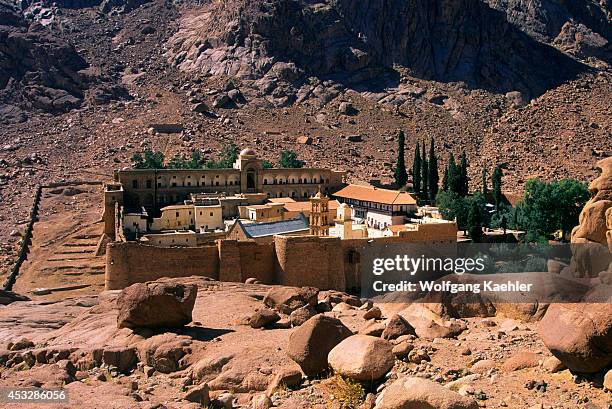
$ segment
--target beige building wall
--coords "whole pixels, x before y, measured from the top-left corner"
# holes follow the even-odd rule
[[[214,205],[210,206],[194,206],[195,222],[195,227],[196,231],[212,231],[220,229],[224,231],[225,227],[223,220],[223,210],[221,205]]]
[[[144,235],[141,241],[147,244],[159,247],[196,247],[197,243],[196,233],[192,231],[183,232],[171,232],[160,234],[148,234]]]
[[[182,229],[188,229],[195,225],[194,205],[175,205],[171,206],[168,206],[161,209],[161,218],[154,218],[151,224],[151,230],[156,231]]]
[[[125,229],[133,233],[138,233],[136,232],[142,233],[147,231],[147,220],[146,215],[139,213],[128,213],[123,215],[123,224]]]

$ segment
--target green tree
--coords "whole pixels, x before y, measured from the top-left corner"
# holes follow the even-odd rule
[[[265,169],[269,169],[273,168],[273,164],[269,161],[267,160],[263,160],[262,163],[263,168]]]
[[[428,172],[428,163],[425,149],[425,144],[426,143],[422,142],[421,167],[421,194],[423,200],[426,201],[428,200],[429,187]]]
[[[456,220],[458,229],[465,231],[467,230],[467,217],[469,209],[469,204],[467,200],[459,196],[456,192],[450,191],[439,191],[436,197],[436,203],[441,214],[447,220]]]
[[[469,211],[467,224],[468,224],[469,235],[473,242],[477,243],[481,241],[483,236],[482,221],[481,209],[476,200],[471,200]]]
[[[278,163],[280,168],[301,168],[304,166],[304,162],[298,159],[298,156],[296,152],[289,150],[282,150],[280,154],[279,162]]]
[[[187,168],[192,169],[200,169],[204,167],[205,165],[204,159],[203,159],[201,151],[197,150],[193,150],[191,154],[190,160],[189,160],[187,164]]]
[[[503,173],[501,165],[497,165],[494,169],[492,176],[492,189],[494,202],[497,210],[501,205],[503,197],[502,192],[502,181]]]
[[[167,167],[169,169],[187,169],[188,167],[188,162],[184,155],[175,154],[169,161]]]
[[[468,168],[468,164],[465,152],[462,152],[461,156],[459,172],[459,192],[460,196],[464,197],[468,195],[469,190],[468,186],[469,182],[467,170]]]
[[[555,232],[560,230],[563,238],[577,224],[579,214],[589,197],[588,189],[586,184],[573,179],[566,179],[555,182],[545,182],[538,179],[531,179],[526,182],[524,197],[519,204],[517,211],[520,211],[520,226],[527,231],[526,240],[533,241],[540,241]]]
[[[487,170],[485,165],[482,170],[482,192],[485,198],[488,196],[487,176]]]
[[[405,165],[405,157],[404,159],[405,151],[405,138],[403,130],[399,130],[398,139],[398,150],[396,164],[394,172],[394,177],[396,185],[400,188],[406,185],[408,177]]]
[[[421,164],[420,149],[418,141],[417,141],[415,149],[412,169],[413,177],[413,189],[416,194],[419,195],[421,191]]]
[[[438,162],[435,153],[434,141],[431,137],[429,156],[428,171],[429,196],[434,202],[437,195],[439,187],[439,183]]]
[[[144,151],[144,156],[138,152],[132,156],[132,166],[136,169],[164,169],[164,157],[163,153],[159,151],[155,152],[149,149]]]
[[[238,147],[233,143],[223,145],[222,151],[220,157],[218,161],[210,160],[206,163],[206,167],[209,168],[219,169],[224,168],[232,168],[238,157]]]

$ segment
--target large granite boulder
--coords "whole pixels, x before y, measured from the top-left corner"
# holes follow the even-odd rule
[[[156,328],[181,327],[192,321],[192,312],[197,294],[197,286],[192,284],[187,285],[175,283],[153,282],[135,284],[124,289],[117,299],[118,314],[117,321],[118,328]]]
[[[288,315],[299,308],[309,305],[313,307],[317,306],[319,289],[311,287],[304,287],[300,288],[290,287],[275,286],[268,291],[263,301],[266,306],[274,309],[284,314]]]
[[[353,334],[339,319],[323,315],[316,315],[294,330],[290,335],[288,348],[287,352],[290,358],[296,362],[307,376],[314,376],[319,374],[328,368],[327,362],[328,354],[336,345],[346,338]]]
[[[579,217],[579,225],[573,229],[571,237],[573,255],[570,266],[573,275],[577,277],[595,277],[601,272],[607,270],[612,258],[612,156],[598,162],[597,167],[600,171],[600,176],[590,183],[589,188],[591,198],[586,204]]]
[[[380,338],[366,335],[354,335],[347,338],[334,347],[330,352],[328,356],[328,361],[331,368],[337,373],[355,380],[364,381],[370,381],[378,379],[385,375],[394,365],[395,357],[392,351],[393,345],[389,342]]]
[[[601,304],[551,304],[539,325],[538,331],[543,341],[550,351],[571,370],[580,373],[593,373],[605,368],[612,363],[612,304],[601,303]]]
[[[375,409],[478,409],[478,404],[474,399],[462,396],[455,392],[435,382],[425,379],[413,377],[399,379],[389,385],[379,396],[376,401]]]

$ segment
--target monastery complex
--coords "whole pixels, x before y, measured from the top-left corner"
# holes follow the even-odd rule
[[[411,193],[368,186],[346,184],[344,172],[315,168],[265,168],[252,149],[243,149],[231,169],[163,170],[145,169],[115,171],[114,181],[106,184],[104,195],[104,216],[105,232],[98,250],[107,254],[106,283],[107,289],[118,289],[137,282],[147,281],[166,276],[202,275],[224,281],[244,281],[250,278],[261,282],[342,290],[358,289],[362,272],[361,254],[374,246],[389,243],[457,243],[456,222],[442,219],[435,208],[420,207]],[[317,263],[304,263],[315,259]]]

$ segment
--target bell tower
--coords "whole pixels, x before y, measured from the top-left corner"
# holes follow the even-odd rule
[[[329,209],[329,198],[321,193],[320,190],[317,194],[309,199],[311,204],[310,221],[310,234],[317,236],[325,236],[329,235],[329,223],[328,219]]]

